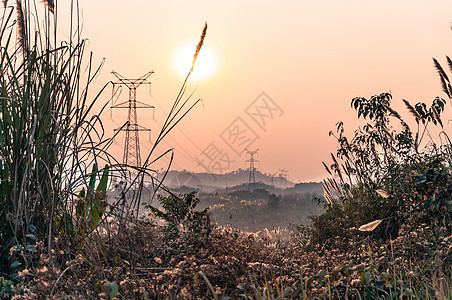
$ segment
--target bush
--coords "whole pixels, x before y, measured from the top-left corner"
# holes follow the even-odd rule
[[[436,233],[441,229],[451,233],[452,207],[451,203],[452,175],[450,164],[451,142],[438,147],[428,133],[428,124],[441,126],[441,135],[449,139],[444,131],[440,115],[444,111],[445,99],[435,98],[429,109],[425,103],[419,103],[414,106],[404,100],[405,104],[418,125],[418,131],[413,133],[408,125],[395,110],[391,108],[391,94],[384,93],[367,99],[361,97],[352,99],[351,105],[358,111],[358,117],[369,120],[364,126],[356,130],[353,138],[349,141],[345,135],[343,123],[339,121],[335,134],[330,132],[337,140],[339,145],[336,155],[332,154],[333,164],[329,165],[323,164],[332,177],[324,181],[323,185],[328,208],[325,214],[312,218],[314,241],[322,244],[328,239],[336,236],[349,237],[351,228],[356,228],[373,221],[379,220],[382,222],[371,233],[374,238],[388,239],[397,237],[400,226],[406,224],[415,227],[424,224],[433,226]],[[390,122],[393,117],[400,122],[400,131],[394,131],[395,126]],[[426,135],[430,137],[428,144],[422,141]]]
[[[172,233],[177,236],[183,231],[187,231],[196,236],[200,235],[204,229],[208,229],[210,226],[208,211],[209,207],[201,211],[194,210],[200,201],[199,198],[195,197],[195,192],[181,195],[178,197],[172,194],[166,197],[158,195],[158,200],[162,206],[162,211],[149,204],[146,205],[153,215],[166,221],[166,231]]]
[[[276,194],[271,194],[268,198],[267,203],[269,206],[275,208],[279,206],[280,204],[281,199],[280,197],[275,195]]]

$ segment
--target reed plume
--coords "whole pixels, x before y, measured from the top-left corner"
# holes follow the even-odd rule
[[[440,77],[444,77],[444,79],[448,82],[449,82],[449,78],[448,77],[439,63],[434,57],[433,59],[435,68],[437,71]]]
[[[16,0],[17,20],[17,24],[18,24],[17,28],[18,34],[17,33],[18,38],[18,42],[24,53],[25,53],[26,49],[27,49],[26,44],[27,40],[26,35],[26,22],[24,14],[20,0]]]
[[[54,0],[42,0],[42,1],[48,8],[51,13],[54,13]]]
[[[452,61],[449,56],[446,56],[450,71],[452,72]]]
[[[196,61],[200,51],[203,45],[207,30],[208,26],[206,21],[202,32],[202,33],[200,37],[199,43],[197,45],[193,60],[192,65],[190,72],[192,72],[194,67],[194,65]]]
[[[386,106],[387,110],[391,113],[392,116],[396,117],[400,121],[402,125],[405,129],[405,130],[410,131],[410,129],[407,123],[403,120],[398,112],[394,110],[389,106]]]
[[[403,99],[402,100],[406,106],[407,108],[410,112],[415,118],[415,119],[418,124],[421,118],[421,116],[419,114],[414,108],[407,100]]]
[[[324,163],[326,162],[322,162],[323,165],[327,172],[332,176],[332,174],[330,170],[326,164]]]

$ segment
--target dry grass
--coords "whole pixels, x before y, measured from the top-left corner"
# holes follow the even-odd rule
[[[141,221],[127,227],[120,235],[114,237],[115,245],[107,244],[111,240],[101,236],[103,242],[92,248],[87,246],[85,254],[81,254],[69,261],[65,261],[66,254],[57,248],[65,246],[55,240],[56,249],[50,255],[41,249],[33,255],[39,256],[38,264],[21,274],[21,283],[16,286],[16,290],[24,289],[39,297],[52,295],[58,298],[70,296],[82,299],[108,297],[107,282],[119,284],[117,299],[195,299],[230,297],[234,299],[269,299],[275,297],[290,299],[359,299],[371,294],[371,299],[399,299],[403,294],[405,299],[424,299],[429,298],[446,299],[452,295],[451,282],[452,237],[441,237],[438,243],[433,243],[428,228],[408,229],[402,227],[399,238],[382,243],[374,240],[367,234],[356,233],[355,237],[347,242],[350,246],[346,252],[340,248],[328,249],[320,245],[316,247],[310,246],[308,226],[290,234],[270,231],[254,234],[242,232],[230,227],[215,227],[208,236],[194,236],[188,233],[178,238],[171,238],[150,221]],[[280,241],[276,246],[274,240]]]

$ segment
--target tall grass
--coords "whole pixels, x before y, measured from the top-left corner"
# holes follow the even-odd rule
[[[103,61],[96,65],[91,54],[86,53],[86,39],[82,38],[78,0],[71,0],[69,28],[65,39],[60,39],[61,31],[58,18],[58,1],[17,0],[2,2],[2,13],[0,24],[0,182],[0,277],[28,267],[27,253],[35,252],[38,241],[44,241],[47,251],[52,253],[55,236],[65,245],[68,258],[74,255],[102,223],[107,223],[107,216],[116,216],[120,221],[128,222],[132,216],[128,209],[140,206],[141,192],[144,186],[144,174],[149,175],[154,182],[153,192],[162,186],[162,182],[154,180],[152,165],[166,155],[173,156],[171,148],[160,155],[155,154],[158,146],[165,137],[187,114],[201,100],[191,101],[192,95],[185,97],[187,82],[205,38],[207,27],[206,23],[195,53],[193,63],[152,149],[141,166],[123,166],[106,152],[114,139],[106,136],[100,117],[108,102],[95,114],[93,109],[108,84],[104,86],[91,98],[91,84],[102,68]],[[121,201],[108,208],[106,193],[110,177],[131,167],[136,169],[136,176],[123,186]],[[133,199],[128,199],[128,190],[137,189]],[[100,238],[94,238],[95,243],[100,242]],[[107,230],[114,228],[107,225]]]
[[[98,115],[90,116],[93,106],[99,98],[100,92],[92,99],[87,98],[91,81],[97,74],[102,64],[97,68],[93,68],[92,56],[85,56],[86,40],[80,38],[77,4],[72,1],[71,22],[68,41],[59,41],[57,37],[57,17],[55,13],[56,2],[45,0],[43,4],[30,0],[12,2],[4,1],[0,26],[1,51],[0,58],[0,180],[0,250],[2,271],[11,268],[8,251],[14,246],[33,246],[35,240],[41,240],[45,237],[49,252],[52,246],[52,237],[59,232],[68,232],[69,218],[73,213],[73,208],[76,191],[84,187],[89,190],[88,177],[84,176],[89,165],[96,164],[109,143],[105,137]]]

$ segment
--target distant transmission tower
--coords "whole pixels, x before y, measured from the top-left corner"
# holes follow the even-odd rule
[[[274,189],[275,188],[274,181],[275,175],[278,173],[272,173],[274,174],[269,174],[269,175],[271,178],[271,185]]]
[[[249,168],[249,183],[248,190],[251,191],[251,186],[253,187],[253,191],[255,187],[255,170],[254,163],[259,161],[254,159],[254,155],[258,152],[259,149],[258,149],[254,151],[250,151],[246,149],[246,152],[250,155],[250,159],[245,161],[250,163]]]
[[[288,171],[285,169],[279,169],[280,173],[279,175],[280,179],[280,185],[282,189],[283,187],[283,181],[285,184],[285,180],[286,180]],[[284,183],[284,187],[285,185]]]
[[[128,116],[126,125],[121,128],[114,129],[114,131],[126,131],[123,159],[123,164],[125,165],[137,167],[141,166],[140,144],[139,139],[139,131],[145,131],[150,132],[151,130],[138,124],[136,108],[149,108],[153,109],[155,107],[136,100],[136,90],[140,85],[152,83],[146,80],[154,71],[149,72],[137,79],[128,79],[114,71],[111,73],[116,76],[119,81],[113,84],[125,85],[129,90],[129,100],[115,105],[112,105],[111,108],[128,108]]]

